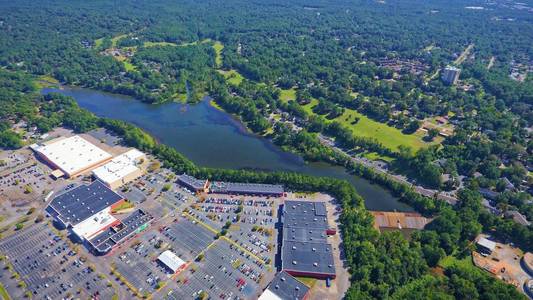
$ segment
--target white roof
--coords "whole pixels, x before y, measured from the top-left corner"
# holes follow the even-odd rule
[[[158,258],[159,262],[160,261],[164,264],[174,272],[176,272],[181,266],[185,264],[185,263],[186,262],[179,258],[176,254],[169,250],[167,250],[160,254]]]
[[[495,249],[496,245],[497,244],[493,241],[491,241],[483,237],[480,237],[476,244],[478,244],[492,251],[493,250]]]
[[[78,224],[73,227],[74,233],[81,238],[88,240],[104,229],[107,228],[118,220],[110,214],[110,209],[108,206],[107,208],[97,213]]]
[[[121,179],[130,174],[140,169],[136,165],[139,159],[145,154],[136,149],[131,149],[125,153],[118,156],[114,158],[110,161],[104,165],[100,167],[93,170],[93,174],[104,183],[110,184],[116,181]]]
[[[261,295],[258,299],[259,300],[284,300],[281,298],[270,290],[271,289],[266,289]]]
[[[112,157],[110,154],[79,136],[76,135],[71,137],[59,139],[45,145],[32,145],[31,148],[45,157],[64,172],[70,176]]]

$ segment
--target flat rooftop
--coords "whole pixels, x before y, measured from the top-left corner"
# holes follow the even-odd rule
[[[299,272],[306,273],[327,274],[335,276],[335,269],[331,245],[326,243],[297,242],[293,241],[284,241],[282,248],[282,270],[294,271]]]
[[[286,272],[280,271],[274,278],[271,282],[268,287],[265,291],[259,298],[259,300],[269,300],[273,299],[278,300],[278,299],[283,300],[287,299],[294,300],[300,300],[304,299],[310,288]]]
[[[132,234],[138,231],[142,230],[142,227],[153,219],[152,216],[139,209],[138,209],[125,218],[119,225],[111,227],[107,229],[90,240],[89,242],[92,246],[94,248],[103,253],[109,251],[115,245],[121,242]]]
[[[185,264],[185,261],[184,261],[173,252],[170,250],[166,250],[158,256],[158,260],[164,264],[166,266],[175,273],[179,270],[179,268]]]
[[[278,195],[284,193],[284,189],[282,185],[259,184],[251,183],[245,183],[223,182],[212,182],[209,190],[213,193],[225,193],[248,194],[265,194]]]
[[[102,230],[117,223],[119,221],[110,214],[110,209],[104,209],[81,222],[73,227],[73,232],[79,237],[88,240],[98,233]]]
[[[297,201],[285,201],[283,209],[283,227],[296,227],[320,229],[327,229],[328,227],[327,215],[325,203],[321,202]]]
[[[207,183],[207,180],[198,179],[192,176],[190,176],[184,173],[184,174],[178,176],[178,178],[177,178],[179,182],[188,186],[196,190],[199,190],[204,189]]]
[[[371,213],[374,217],[374,227],[379,228],[390,228],[413,229],[423,229],[431,220],[417,213],[390,212],[376,211],[372,211]]]
[[[487,239],[483,237],[480,237],[477,242],[477,244],[482,246],[492,251],[496,248],[496,243],[493,241]]]
[[[305,216],[319,216],[326,217],[327,215],[326,207],[324,202],[297,201],[289,200],[291,201],[285,201],[284,208],[284,215]]]
[[[70,177],[87,170],[111,158],[112,155],[86,140],[78,135],[70,137],[57,139],[45,144],[39,145],[35,144],[31,146],[31,148],[45,158],[56,167],[60,169]]]
[[[123,199],[123,197],[110,189],[100,181],[97,180],[88,185],[82,185],[55,197],[50,203],[47,210],[67,226],[69,225],[74,226],[95,214]]]
[[[325,229],[319,229],[300,227],[289,227],[283,226],[283,241],[288,241],[311,242],[320,242],[327,243],[327,235]]]
[[[321,229],[326,230],[328,227],[328,223],[327,218],[323,217],[312,216],[312,215],[307,216],[303,216],[283,215],[283,221],[284,227],[299,227],[306,228]]]
[[[135,172],[139,170],[137,166],[141,158],[145,156],[143,153],[136,149],[132,149],[114,158],[108,162],[104,165],[97,168],[93,170],[93,174],[99,179],[104,182],[109,184],[120,180],[130,174]]]

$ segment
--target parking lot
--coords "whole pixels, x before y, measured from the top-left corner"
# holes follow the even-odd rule
[[[187,218],[181,217],[175,222],[162,229],[162,234],[169,245],[169,248],[177,255],[186,261],[191,261],[210,244],[214,241],[215,234],[199,224],[189,220]]]
[[[125,185],[121,190],[122,194],[133,203],[140,204],[152,200],[156,200],[169,211],[173,210],[181,206],[189,199],[194,198],[192,194],[183,189],[172,180],[176,176],[169,170],[163,168],[151,173],[146,174],[138,179]]]
[[[264,197],[234,197],[226,195],[211,195],[203,201],[198,202],[192,206],[195,209],[190,213],[199,219],[217,228],[221,228],[226,222],[231,222],[232,224],[226,236],[236,243],[268,264],[273,261],[276,249],[275,244],[277,237],[277,230],[275,230],[275,224],[277,221],[277,211],[278,200]]]
[[[110,299],[115,292],[113,288],[105,277],[94,272],[93,268],[84,263],[82,258],[70,248],[66,242],[52,231],[48,224],[35,224],[28,228],[18,232],[0,242],[0,252],[6,256],[6,261],[13,265],[13,271],[2,269],[2,277],[9,276],[9,272],[16,272],[26,286],[26,291],[31,293],[34,298],[45,299],[58,299],[72,297],[88,297],[98,294],[101,299]]]
[[[128,299],[135,296],[125,286],[147,297],[177,299],[188,299],[208,296],[212,299],[256,299],[272,279],[276,271],[275,260],[278,237],[278,208],[284,198],[206,194],[197,195],[176,183],[176,174],[165,168],[157,168],[120,188],[119,192],[137,207],[152,215],[155,219],[151,227],[103,257],[94,257],[83,245],[73,246],[78,253],[71,248],[72,243],[57,235],[57,231],[44,223],[33,223],[35,215],[41,214],[48,195],[57,195],[82,183],[85,177],[53,180],[48,176],[50,169],[30,153],[12,153],[0,168],[0,197],[4,196],[11,201],[4,201],[0,218],[9,214],[18,219],[26,217],[23,229],[16,230],[15,223],[9,227],[14,234],[0,240],[0,253],[6,257],[0,264],[7,266],[0,272],[3,285],[14,299],[18,299],[29,293],[38,299],[92,298],[96,296],[100,299]],[[157,260],[158,256],[168,249],[187,263],[175,275]],[[104,132],[98,132],[92,137],[99,139],[108,147],[117,143]],[[31,187],[31,192],[24,193],[26,185]],[[34,208],[30,214],[27,205]]]
[[[154,239],[156,237],[156,233],[150,233],[143,236],[129,248],[125,251],[116,256],[113,262],[118,272],[142,294],[145,293],[152,293],[158,289],[161,284],[167,280],[169,276],[165,271],[164,268],[157,264],[156,259],[161,251],[156,247],[156,243]]]
[[[213,299],[256,299],[262,290],[259,283],[267,282],[263,278],[267,272],[274,274],[264,266],[259,266],[255,261],[239,251],[223,239],[219,239],[208,249],[204,253],[204,258],[200,261],[196,261],[187,271],[180,273],[177,279],[177,284],[171,289],[169,299],[190,299],[198,297],[200,293],[205,292]]]
[[[0,194],[5,195],[5,197],[13,202],[22,201],[23,198],[35,198],[42,195],[42,193],[51,183],[51,179],[46,176],[46,173],[37,162],[30,162],[6,171],[3,176],[0,176]]]

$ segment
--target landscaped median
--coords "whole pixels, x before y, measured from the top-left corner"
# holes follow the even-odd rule
[[[3,286],[1,282],[0,285],[0,297],[5,300],[11,300],[11,298],[8,293],[4,286]]]

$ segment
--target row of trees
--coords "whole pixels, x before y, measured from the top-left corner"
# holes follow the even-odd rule
[[[462,253],[468,249],[469,242],[481,229],[478,220],[487,217],[480,214],[479,196],[474,192],[464,192],[461,196],[462,204],[456,211],[441,202],[420,196],[409,188],[392,181],[385,182],[387,178],[359,165],[351,165],[355,173],[369,172],[366,177],[376,176],[376,180],[381,180],[390,185],[395,192],[418,203],[420,209],[430,213],[438,213],[437,219],[429,225],[428,229],[414,235],[412,240],[408,241],[399,233],[378,233],[373,227],[373,218],[365,209],[361,198],[348,182],[330,178],[322,178],[287,172],[262,172],[246,170],[234,170],[203,168],[197,166],[174,149],[156,142],[154,138],[135,126],[121,121],[98,118],[77,106],[73,99],[57,94],[49,94],[45,96],[29,94],[30,99],[35,99],[34,105],[47,114],[58,114],[63,125],[79,131],[89,130],[95,126],[105,127],[123,138],[124,143],[155,155],[168,167],[179,173],[185,172],[196,177],[230,181],[284,184],[288,190],[327,192],[336,198],[343,209],[341,217],[343,245],[348,265],[352,275],[352,284],[346,296],[348,299],[385,298],[390,297],[399,299],[406,293],[425,295],[429,293],[452,295],[458,298],[465,296],[484,298],[498,297],[504,299],[519,299],[523,296],[513,288],[489,278],[486,274],[454,267],[446,269],[443,277],[433,277],[429,271],[443,255]],[[82,116],[79,123],[64,117],[64,111],[72,112],[76,111]],[[531,236],[526,240],[532,241]]]

